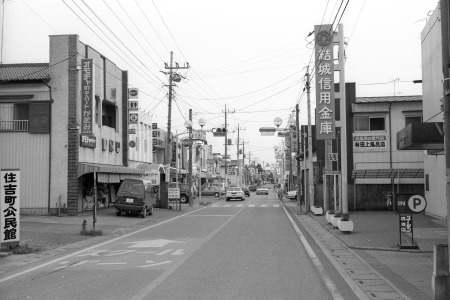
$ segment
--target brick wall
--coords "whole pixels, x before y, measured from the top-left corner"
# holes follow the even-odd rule
[[[67,213],[70,215],[78,215],[78,160],[79,150],[78,146],[79,140],[78,130],[69,130],[67,143],[68,147],[68,157],[67,206]],[[73,124],[75,128],[77,121],[77,96],[79,88],[77,84],[78,78],[78,72],[69,72],[68,81],[68,124]],[[78,36],[72,35],[69,38],[68,58],[69,56],[69,69],[76,69],[78,62],[77,50],[78,42]]]

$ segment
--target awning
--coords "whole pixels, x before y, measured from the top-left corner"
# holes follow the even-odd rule
[[[132,168],[144,170],[149,171],[158,171],[162,174],[166,173],[165,172],[165,166],[161,164],[153,163],[147,163],[132,161],[130,161],[128,165]]]
[[[424,178],[424,169],[418,169],[368,169],[352,170],[352,178]]]
[[[88,173],[94,173],[92,172],[102,173],[125,174],[133,174],[140,175],[145,174],[145,171],[141,169],[115,165],[110,165],[90,163],[84,163],[80,162],[78,165],[78,177]]]

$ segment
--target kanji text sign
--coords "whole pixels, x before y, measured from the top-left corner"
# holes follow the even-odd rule
[[[0,173],[0,178],[1,182],[0,187],[0,228],[1,230],[0,243],[13,242],[20,242],[20,170],[16,169],[3,169]]]
[[[82,59],[81,62],[81,133],[93,134],[93,110],[94,88],[94,63],[93,59]]]
[[[316,86],[316,134],[317,140],[335,139],[336,135],[335,130],[335,103],[334,78],[333,38],[334,34],[332,25],[316,25],[314,29],[316,45],[315,46],[315,56],[316,66],[315,70]]]

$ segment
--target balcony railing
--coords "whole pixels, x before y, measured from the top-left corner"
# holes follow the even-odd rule
[[[27,120],[11,120],[7,121],[0,121],[0,132],[27,132],[28,130],[28,125],[29,121]]]

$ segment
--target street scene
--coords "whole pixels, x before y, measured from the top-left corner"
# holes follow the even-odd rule
[[[450,196],[450,79],[450,0],[426,1],[381,1],[320,0],[310,4],[292,0],[281,1],[146,1],[4,0],[0,2],[0,278],[0,299],[450,299],[449,229]]]

